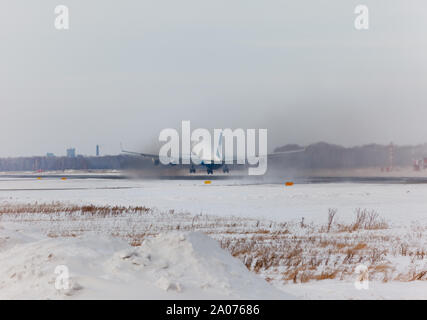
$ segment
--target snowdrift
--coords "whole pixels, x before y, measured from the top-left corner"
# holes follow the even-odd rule
[[[260,299],[289,299],[293,297],[275,288],[259,277],[249,272],[243,264],[221,248],[216,241],[201,233],[166,233],[145,241],[140,247],[132,247],[127,243],[119,239],[91,234],[76,238],[50,238],[10,233],[3,229],[0,233],[0,299]],[[58,266],[65,266],[69,274],[67,288],[58,288],[58,278],[65,274],[58,272]]]

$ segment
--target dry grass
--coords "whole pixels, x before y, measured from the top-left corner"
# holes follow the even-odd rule
[[[142,206],[127,207],[123,206],[106,206],[84,205],[66,205],[60,202],[53,202],[48,204],[44,203],[40,204],[36,202],[32,204],[10,205],[2,205],[0,208],[0,215],[23,214],[47,214],[62,213],[69,214],[80,213],[85,215],[89,214],[104,217],[108,215],[110,216],[121,215],[125,213],[146,213],[150,211],[149,208]]]
[[[177,230],[182,231],[200,231],[208,234],[219,241],[222,247],[244,263],[248,269],[260,274],[270,281],[288,281],[296,283],[329,279],[346,279],[354,277],[354,270],[360,263],[368,266],[370,278],[385,281],[395,280],[402,281],[427,280],[427,242],[427,226],[414,225],[410,230],[399,230],[391,228],[377,212],[365,209],[356,209],[353,221],[348,223],[338,222],[336,209],[329,209],[326,225],[316,225],[302,220],[298,222],[278,222],[248,218],[234,217],[221,217],[201,214],[195,216],[185,212],[179,212],[172,210],[165,212],[146,207],[100,206],[89,205],[85,206],[69,205],[56,202],[48,204],[39,204],[5,205],[0,208],[0,219],[16,222],[38,225],[50,237],[75,237],[89,231],[93,231],[125,239],[133,246],[140,246],[146,238],[152,237],[159,233]],[[396,268],[397,263],[402,263],[403,258],[404,268]]]
[[[347,224],[338,224],[338,232],[352,232],[360,230],[376,230],[385,229],[389,228],[388,223],[384,219],[380,218],[379,214],[374,210],[370,211],[366,209],[362,209],[358,208],[356,211],[354,222]]]

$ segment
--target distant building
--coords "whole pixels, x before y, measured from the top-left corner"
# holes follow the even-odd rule
[[[71,158],[75,158],[76,156],[75,148],[70,148],[66,150],[66,153],[67,157]]]
[[[99,145],[96,145],[96,156],[99,156],[100,154],[100,150]]]
[[[54,157],[56,156],[52,153],[46,153],[46,157]]]

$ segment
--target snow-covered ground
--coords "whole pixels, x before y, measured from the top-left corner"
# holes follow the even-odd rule
[[[0,216],[0,299],[16,298],[57,299],[67,298],[194,299],[287,299],[292,298],[315,299],[427,299],[427,281],[370,281],[369,290],[358,290],[351,279],[333,279],[298,283],[274,281],[270,284],[260,277],[269,278],[275,273],[279,280],[281,267],[256,274],[249,271],[242,262],[218,246],[221,237],[261,237],[267,228],[272,235],[267,242],[277,237],[275,232],[284,231],[303,237],[315,232],[321,241],[340,241],[350,249],[362,239],[368,250],[377,240],[381,248],[390,245],[390,251],[399,250],[400,241],[405,242],[406,250],[425,250],[427,223],[427,185],[381,184],[299,184],[289,187],[279,184],[252,184],[239,181],[213,181],[209,186],[202,181],[180,181],[81,179],[0,179],[0,208],[25,204],[60,202],[71,205],[118,205],[157,208],[154,214],[146,215],[111,216],[99,221],[89,216],[81,220],[78,216],[21,214]],[[326,222],[329,208],[338,208],[338,221],[352,221],[357,207],[376,210],[392,227],[374,234],[366,230],[361,239],[358,233],[339,233],[335,235],[319,233],[315,224],[323,226]],[[411,265],[417,275],[427,268],[427,261],[398,253],[389,254],[399,274],[399,268]],[[61,265],[66,265],[70,273],[70,286],[68,290],[54,288],[58,276],[54,269]],[[147,235],[136,247],[130,246],[126,234],[128,230],[134,236],[141,234]],[[302,219],[313,226],[297,229],[287,223],[292,222],[297,226]],[[196,232],[188,232],[187,229],[200,229],[212,236]],[[311,255],[318,242],[313,240],[312,246],[307,249]],[[363,257],[363,251],[356,251],[356,257]],[[385,267],[378,262],[375,267]],[[199,222],[202,213],[205,220]]]
[[[356,287],[355,283],[351,281],[323,280],[319,281],[299,284],[278,285],[283,291],[291,293],[299,299],[322,300],[427,300],[427,286],[426,281],[415,281],[410,283],[397,281],[384,283],[380,281],[370,281],[366,289],[361,285]]]
[[[92,179],[43,179],[39,180],[35,179],[0,179],[0,203],[11,202],[42,202],[61,201],[80,204],[111,205],[143,205],[160,209],[185,211],[195,214],[203,213],[217,215],[272,219],[280,221],[299,220],[303,217],[308,221],[324,222],[329,208],[337,208],[341,218],[353,218],[355,208],[364,208],[373,209],[393,223],[406,224],[412,221],[427,223],[427,184],[367,184],[345,183],[315,184],[296,184],[287,188],[284,184],[246,184],[242,181],[214,180],[207,186],[203,180],[167,180],[114,180]]]

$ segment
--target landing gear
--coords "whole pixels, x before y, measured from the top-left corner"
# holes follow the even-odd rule
[[[213,170],[208,168],[207,171],[208,176],[209,174],[213,174]]]
[[[223,172],[225,173],[229,173],[229,168],[226,166],[223,167]]]
[[[190,171],[189,169],[190,175],[192,173],[196,173],[196,170],[194,166],[190,167]]]

